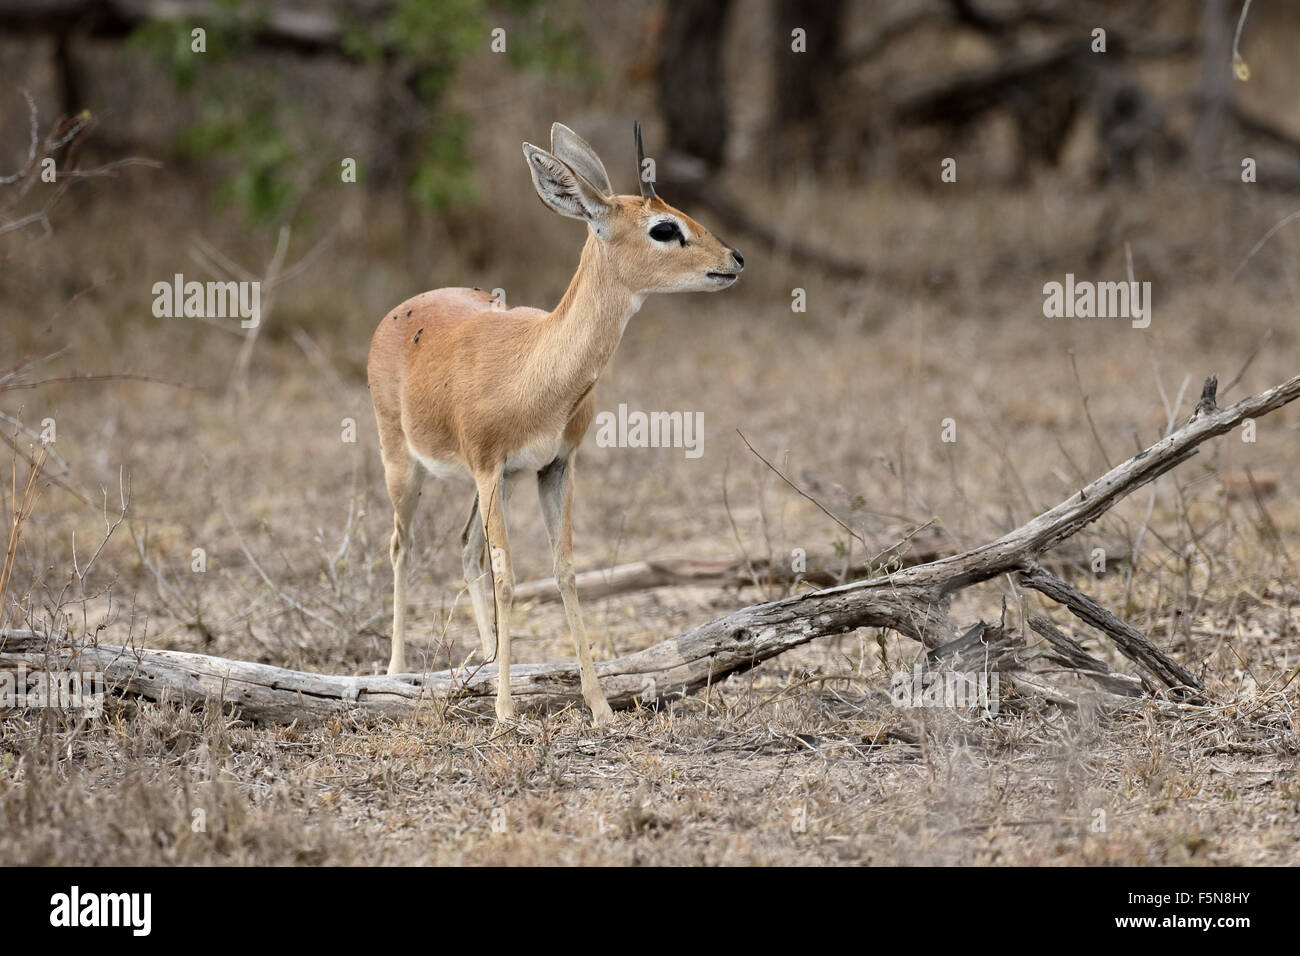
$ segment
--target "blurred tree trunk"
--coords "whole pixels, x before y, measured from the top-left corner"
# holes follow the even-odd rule
[[[773,66],[774,98],[768,142],[772,173],[792,163],[809,164],[820,170],[824,169],[834,150],[827,148],[832,138],[834,122],[833,110],[842,102],[835,92],[842,60],[841,52],[845,9],[845,0],[773,0],[774,30]],[[802,29],[803,53],[794,49],[795,29]]]
[[[1232,98],[1231,52],[1232,48],[1231,34],[1232,28],[1225,0],[1204,0],[1201,21],[1201,47],[1200,112],[1192,143],[1193,161],[1202,172],[1209,173],[1218,159],[1225,127],[1225,120]]]
[[[72,116],[87,108],[82,71],[72,48],[73,39],[68,31],[58,33],[54,49],[54,65],[58,78],[60,104],[63,116]]]
[[[731,0],[674,0],[666,6],[657,71],[658,101],[667,125],[667,144],[669,148],[704,161],[711,173],[720,168],[724,160],[727,131],[727,110],[721,51],[726,18]]]
[[[667,144],[655,151],[660,179],[669,184],[674,203],[697,204],[718,218],[727,228],[739,230],[770,249],[779,249],[796,262],[815,265],[837,274],[857,278],[867,271],[863,263],[826,253],[785,234],[780,234],[751,214],[717,180],[724,162],[727,137],[727,100],[722,64],[722,44],[730,0],[674,0],[666,4],[659,36],[659,53],[656,71],[658,104],[667,126]],[[842,0],[831,0],[837,7]]]

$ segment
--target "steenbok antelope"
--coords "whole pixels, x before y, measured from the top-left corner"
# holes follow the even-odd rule
[[[406,672],[404,630],[406,569],[411,525],[425,478],[471,477],[477,489],[462,536],[464,569],[485,662],[495,656],[498,669],[497,718],[511,716],[509,626],[514,582],[505,520],[509,481],[528,472],[536,475],[543,517],[552,548],[555,575],[579,661],[582,693],[598,724],[612,715],[595,674],[575,586],[571,525],[575,453],[593,417],[593,388],[618,346],[627,323],[649,293],[715,291],[733,285],[744,266],[741,254],[684,214],[660,200],[644,176],[640,127],[635,128],[640,196],[614,195],[603,163],[585,140],[558,122],[552,126],[550,152],[524,142],[523,151],[538,196],[553,212],[586,222],[589,231],[575,275],[554,311],[523,307],[495,310],[492,296],[472,288],[444,288],[419,294],[385,315],[371,339],[368,374],[386,480],[395,513],[390,552],[394,576],[393,634],[389,674]],[[494,586],[494,615],[488,617],[487,580]]]

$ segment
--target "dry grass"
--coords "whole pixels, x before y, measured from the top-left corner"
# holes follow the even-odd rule
[[[1260,421],[1255,444],[1230,434],[1101,522],[1094,540],[1142,541],[1136,567],[1113,555],[1103,576],[1076,580],[1204,677],[1218,705],[1196,711],[1147,702],[1110,715],[1007,703],[992,721],[889,706],[889,675],[917,652],[895,636],[861,632],[811,645],[657,712],[624,712],[600,735],[573,709],[500,730],[480,712],[433,710],[407,722],[251,728],[228,714],[122,701],[88,725],[34,712],[0,718],[0,863],[1233,863],[1291,863],[1300,848],[1297,738],[1300,524],[1300,410],[1288,408]],[[849,544],[843,533],[747,452],[735,429],[795,481],[809,468],[863,497],[863,521],[898,529],[937,517],[954,547],[986,540],[1059,500],[1190,412],[1205,374],[1229,382],[1271,329],[1273,335],[1224,404],[1295,373],[1300,255],[1285,229],[1232,281],[1245,252],[1288,210],[1278,201],[1169,176],[1139,195],[1044,178],[1030,191],[906,192],[880,187],[756,192],[756,213],[883,266],[890,278],[845,286],[748,247],[746,280],[729,294],[650,300],[597,389],[598,407],[704,411],[706,451],[582,449],[575,546],[583,570],[651,556],[824,553]],[[256,354],[248,394],[231,404],[222,393],[239,341],[202,323],[151,318],[149,284],[189,267],[191,196],[174,181],[148,187],[132,178],[83,207],[78,230],[57,232],[58,245],[6,247],[5,350],[56,356],[29,377],[125,370],[184,381],[196,389],[130,381],[5,392],[3,410],[28,424],[57,419],[59,460],[32,516],[5,567],[29,623],[340,674],[374,670],[387,658],[389,521],[362,369],[367,339],[382,310],[421,287],[450,283],[506,287],[513,303],[555,301],[577,256],[578,232],[536,207],[513,154],[494,199],[519,217],[471,242],[427,240],[418,269],[397,264],[409,249],[396,211],[341,201],[342,236],[285,285]],[[475,647],[454,549],[469,491],[430,489],[417,524],[410,624],[414,663],[437,668]],[[680,588],[594,602],[587,619],[604,652],[635,650],[768,594]],[[1056,278],[1122,279],[1127,239],[1138,277],[1155,283],[1155,321],[1146,333],[1112,320],[1044,320],[1041,285]],[[572,656],[559,607],[520,607],[515,652],[523,663]],[[550,564],[532,490],[520,489],[510,518],[519,580],[545,576]],[[1043,610],[1037,598],[995,581],[960,601],[958,620]],[[131,506],[87,573],[84,565],[115,518],[123,468]],[[104,242],[125,216],[154,224],[134,242]],[[91,287],[58,322],[32,322]],[[1088,259],[1097,231],[1109,222],[1117,238]],[[1124,668],[1105,644],[1078,630],[1091,651]],[[226,222],[207,236],[224,249],[238,230]],[[807,289],[808,313],[790,312],[792,288]],[[249,264],[270,256],[251,241],[238,249]],[[957,443],[939,441],[944,418],[956,420]],[[344,418],[358,422],[357,443],[340,441]],[[525,128],[526,103],[501,123]],[[312,243],[295,238],[289,269]]]

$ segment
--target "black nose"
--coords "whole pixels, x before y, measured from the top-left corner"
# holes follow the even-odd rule
[[[734,261],[738,267],[743,268],[744,264],[744,258],[740,252],[736,249],[732,248],[731,250]]]

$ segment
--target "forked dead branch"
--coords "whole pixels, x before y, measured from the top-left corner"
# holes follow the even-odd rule
[[[1185,424],[1084,487],[1064,501],[998,539],[961,553],[858,581],[746,607],[640,651],[595,665],[604,693],[614,708],[683,696],[814,639],[865,627],[893,629],[924,644],[932,661],[996,670],[1025,692],[1067,704],[1074,702],[1070,690],[1029,666],[1041,657],[1096,682],[1100,694],[1118,697],[1155,692],[1186,703],[1205,700],[1200,678],[1118,617],[1039,565],[1039,557],[1101,516],[1121,499],[1192,457],[1201,443],[1300,398],[1299,376],[1224,409],[1215,407],[1215,380],[1208,380],[1200,404]],[[7,666],[69,666],[102,671],[114,693],[195,704],[213,700],[233,704],[245,719],[267,721],[311,720],[351,710],[398,717],[437,702],[493,699],[497,688],[495,668],[377,676],[329,676],[184,652],[86,644],[17,629],[0,638],[0,657]],[[1003,574],[1047,596],[1111,640],[1137,666],[1137,676],[1115,673],[1039,614],[1026,623],[1049,644],[1047,653],[1028,655],[1019,629],[981,622],[959,633],[947,611],[955,592]],[[576,663],[521,665],[511,669],[513,692],[526,707],[555,708],[583,700]]]

